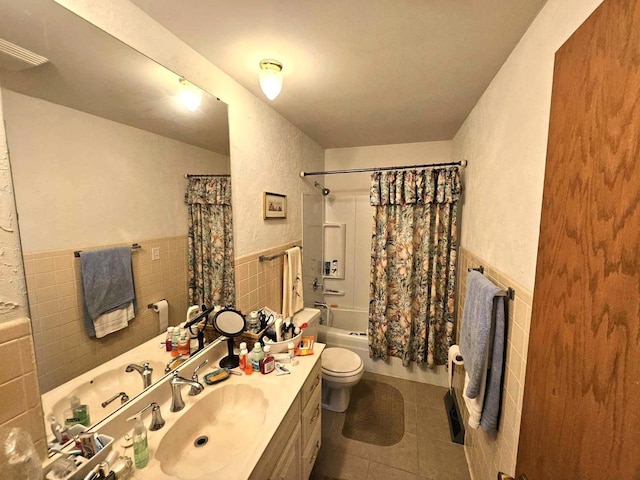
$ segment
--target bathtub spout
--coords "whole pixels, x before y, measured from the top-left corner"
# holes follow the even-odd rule
[[[327,309],[329,308],[326,302],[315,301],[314,303],[314,307],[321,307]]]

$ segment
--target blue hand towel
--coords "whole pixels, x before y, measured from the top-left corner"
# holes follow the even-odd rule
[[[478,271],[470,271],[467,277],[467,292],[463,314],[463,321],[460,334],[460,351],[464,359],[464,365],[469,378],[469,382],[464,393],[468,397],[473,399],[484,394],[480,426],[486,431],[496,430],[500,408],[505,327],[504,303],[502,299],[496,302],[494,338],[490,339],[492,315],[494,304],[494,297],[501,289]],[[492,358],[488,358],[490,341],[493,341],[493,347]],[[491,374],[487,377],[487,369],[490,365]],[[481,390],[484,383],[484,391]]]
[[[109,249],[81,252],[81,274],[84,303],[84,321],[87,332],[90,336],[95,336],[95,329],[93,321],[106,312],[125,307],[130,302],[134,301],[134,312],[137,312],[132,270],[131,247],[119,247]]]

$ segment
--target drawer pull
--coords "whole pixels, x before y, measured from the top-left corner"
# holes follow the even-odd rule
[[[317,419],[320,414],[320,405],[318,405],[314,414],[311,418],[309,422],[309,424],[312,424]]]
[[[320,446],[320,442],[318,439],[316,446],[314,454],[311,458],[309,464],[314,463],[317,458],[319,451]]]
[[[311,394],[319,384],[320,382],[320,372],[317,373],[316,379],[309,391],[309,394]]]

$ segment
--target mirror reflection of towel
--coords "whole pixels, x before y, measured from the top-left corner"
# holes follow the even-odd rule
[[[282,313],[284,318],[292,317],[297,312],[304,308],[302,273],[302,261],[301,250],[298,246],[293,248],[286,250],[286,258],[284,263],[283,280],[283,302]]]
[[[81,271],[85,328],[90,336],[96,336],[96,329],[94,323],[100,316],[106,313],[126,308],[133,301],[134,316],[136,311],[136,303],[131,258],[131,247],[118,247],[113,248],[81,252]]]

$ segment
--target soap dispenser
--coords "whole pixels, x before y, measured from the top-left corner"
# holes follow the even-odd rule
[[[149,459],[149,455],[147,439],[147,430],[142,421],[141,416],[134,417],[135,422],[134,433],[133,437],[134,459],[135,466],[138,470],[144,468],[148,463]]]

